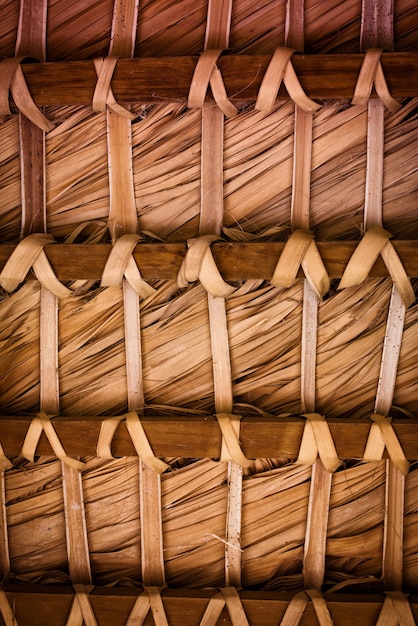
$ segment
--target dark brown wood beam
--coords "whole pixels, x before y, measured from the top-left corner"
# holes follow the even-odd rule
[[[112,90],[117,100],[122,103],[140,103],[173,101],[186,102],[192,77],[198,57],[159,57],[151,58],[119,59],[112,81]],[[23,71],[31,94],[38,106],[88,104],[92,102],[97,77],[92,61],[23,64]],[[292,62],[298,77],[307,95],[315,99],[352,98],[356,82],[364,55],[330,54],[326,55],[294,55]],[[263,77],[271,57],[264,55],[226,55],[219,57],[218,66],[222,73],[228,95],[233,102],[255,101]],[[418,96],[418,52],[402,53],[383,53],[382,65],[390,91],[395,98]],[[278,98],[288,98],[287,90],[282,85]]]
[[[285,244],[281,242],[268,243],[214,243],[211,247],[216,264],[225,280],[263,279],[270,280]],[[49,244],[44,249],[59,280],[100,280],[111,248],[110,244]],[[134,256],[144,280],[175,279],[187,249],[185,244],[177,243],[170,244],[152,243],[144,243],[136,246]],[[330,278],[340,278],[358,242],[340,241],[336,242],[317,242],[318,248]],[[394,241],[393,244],[409,277],[418,277],[418,241]],[[0,248],[0,272],[15,249],[15,245],[3,244]],[[379,256],[370,273],[371,277],[385,277],[389,275],[385,265]],[[299,277],[304,276],[300,269]]]
[[[159,457],[220,458],[221,434],[216,418],[212,416],[177,415],[168,416],[148,416],[141,418],[143,426],[155,455]],[[241,420],[240,439],[243,452],[249,458],[262,458],[285,457],[294,460],[298,455],[306,418],[279,416],[269,417],[246,417]],[[101,423],[104,417],[56,417],[51,421],[68,456],[95,456]],[[362,459],[372,421],[361,419],[331,418],[327,421],[340,459]],[[19,456],[32,416],[0,416],[0,440],[6,456]],[[407,458],[414,461],[418,456],[418,419],[407,419],[393,418],[392,424]],[[126,427],[123,421],[118,427],[112,442],[112,452],[115,457],[137,456]],[[50,455],[54,452],[43,433],[36,451],[36,455]]]
[[[22,585],[6,585],[6,595],[19,626],[65,626],[72,604],[74,593],[72,587],[43,585]],[[335,626],[352,626],[354,619],[363,626],[375,626],[384,601],[384,594],[336,594],[324,595]],[[204,590],[166,589],[161,594],[167,618],[170,626],[198,626],[209,601],[218,592],[214,590]],[[94,588],[89,597],[97,622],[101,626],[124,626],[140,590],[129,588],[108,588]],[[278,626],[293,595],[285,592],[260,592],[240,591],[240,596],[245,613],[250,624],[260,626]],[[303,626],[317,626],[318,622],[311,602],[309,602],[299,624]],[[411,594],[408,598],[415,619],[418,619],[418,596]],[[225,608],[216,624],[227,626],[232,624]],[[154,622],[150,612],[144,622],[144,626],[152,626]],[[0,626],[4,624],[0,613]]]

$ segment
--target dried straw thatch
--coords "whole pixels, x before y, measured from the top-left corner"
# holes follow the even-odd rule
[[[213,624],[350,624],[353,623],[410,626],[418,616],[417,466],[418,450],[418,308],[416,301],[418,218],[418,92],[417,61],[418,17],[414,0],[323,0],[215,0],[77,1],[0,0],[0,190],[0,398],[2,413],[0,420],[0,625]],[[142,81],[156,81],[147,98],[124,97]],[[250,251],[247,265],[234,260],[234,245]],[[220,257],[233,278],[225,283],[217,267]],[[167,97],[163,81],[178,89],[178,97]],[[257,69],[251,76],[243,71],[253,58]],[[332,82],[323,68],[340,67]],[[281,64],[286,89],[275,83]],[[140,61],[154,63],[151,79]],[[289,47],[307,55],[290,57]],[[187,75],[187,96],[180,89]],[[246,96],[256,84],[256,97]]]

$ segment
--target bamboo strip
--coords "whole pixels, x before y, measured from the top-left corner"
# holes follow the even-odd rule
[[[331,475],[324,467],[321,460],[318,459],[315,463],[312,468],[311,486],[309,498],[308,512],[304,550],[304,580],[305,588],[321,589],[324,580],[325,568],[326,543],[327,537],[329,504],[331,489]]]
[[[367,156],[365,202],[364,209],[364,227],[367,232],[369,226],[382,226],[382,196],[383,192],[382,185],[383,176],[384,146],[384,106],[382,102],[369,100],[368,106]]]
[[[110,199],[110,204],[108,224],[113,241],[125,233],[133,233],[137,231],[138,224],[133,182],[132,151],[131,120],[119,115],[108,109],[107,114]],[[138,3],[134,0],[115,0],[113,14],[112,31],[109,52],[110,56],[121,56],[125,58],[131,56],[134,48],[136,32],[138,11]]]
[[[22,238],[32,232],[44,232],[46,223],[45,204],[45,132],[19,112],[19,121],[22,209],[21,234]],[[46,0],[41,0],[37,2],[22,2],[20,9],[15,51],[15,56],[30,56],[41,61],[46,61],[46,30],[47,4]]]
[[[219,234],[224,212],[223,193],[214,193],[214,190],[223,189],[224,176],[223,167],[224,125],[224,115],[216,108],[210,105],[204,107],[202,111],[201,150],[201,198],[200,235],[213,234]]]
[[[46,215],[45,192],[45,132],[31,121],[20,113],[19,119],[20,153],[22,210],[21,237],[25,237],[31,232],[45,232]]]
[[[389,460],[386,464],[386,498],[384,533],[382,575],[386,589],[402,589],[403,553],[405,475]],[[378,384],[376,393],[375,412],[386,415],[391,411],[405,318],[406,309],[409,303],[402,300],[401,294],[394,283],[390,302]],[[366,183],[365,227],[382,226],[383,157],[384,153],[384,117],[383,102],[377,106],[369,104]],[[380,46],[387,44],[388,37],[393,35],[393,1],[389,0],[384,8],[374,0],[364,0],[362,7],[362,47],[370,47],[374,41]],[[386,14],[383,20],[376,21],[376,15],[380,17],[382,9]],[[373,193],[375,197],[372,202],[369,194]],[[389,43],[393,47],[393,39]]]
[[[83,623],[86,626],[98,626],[98,624],[92,607],[89,598],[89,594],[92,590],[94,588],[90,585],[78,583],[74,585],[75,596],[74,599],[71,612],[66,623],[66,626],[82,626]]]
[[[58,301],[56,296],[45,287],[41,286],[40,304],[40,402],[41,410],[50,415],[59,415],[59,389],[58,366]]]
[[[15,615],[15,612],[10,605],[6,595],[3,589],[0,589],[0,612],[6,626],[18,626]]]
[[[91,584],[90,560],[84,506],[83,490],[79,468],[69,464],[64,459],[61,463],[66,535],[67,542],[68,564],[71,579],[73,583]],[[41,410],[54,414],[59,414],[58,346],[58,299],[45,288],[41,286],[41,306],[40,353],[40,389],[41,397],[40,402]]]
[[[221,109],[211,110],[204,107],[202,111],[201,191],[199,235],[213,234],[220,235],[224,211],[223,205],[224,117]],[[214,388],[215,408],[217,413],[232,413],[233,406],[232,381],[225,299],[207,294]],[[227,585],[240,586],[241,574],[241,562],[240,539],[242,491],[242,467],[235,462],[228,461],[228,491],[225,548],[225,581]],[[232,4],[231,0],[211,0],[208,5],[208,10],[205,39],[205,49],[228,48]],[[231,459],[223,440],[221,452],[221,459]],[[206,148],[209,140],[211,148]],[[211,170],[211,175],[206,175]]]
[[[223,598],[221,593],[216,594],[218,595],[212,597],[209,601],[202,618],[199,623],[199,626],[212,626],[216,625],[225,605],[225,601]]]
[[[45,133],[34,125],[32,121],[24,121],[21,113],[19,117],[20,125],[22,180],[22,234],[46,232],[45,155]],[[59,414],[58,341],[58,298],[47,286],[55,287],[55,281],[47,276],[48,263],[40,265],[40,256],[44,255],[43,248],[39,246],[40,254],[34,264],[38,264],[38,271],[45,286],[41,285],[40,302],[40,405],[41,411],[52,414]],[[68,466],[64,459],[61,464],[69,572],[73,582],[91,582],[90,563],[82,495],[81,478],[78,469]],[[21,2],[16,52],[17,57],[24,53],[33,56],[39,55],[39,60],[45,61],[46,53],[46,25],[47,3],[42,0],[34,3]],[[58,294],[64,295],[66,290],[59,285]],[[42,428],[49,428],[49,424]]]
[[[303,571],[305,588],[321,589],[325,572],[325,553],[328,521],[329,499],[331,491],[331,476],[319,459],[314,462],[312,469],[305,538]],[[312,158],[312,137],[313,115],[295,104],[293,177],[292,186],[291,223],[292,229],[310,230],[310,189]],[[306,261],[303,266],[307,277],[304,282],[302,318],[301,365],[301,400],[302,410],[312,414],[316,409],[316,362],[318,319],[318,299],[322,294],[321,286],[318,288],[317,277],[308,281],[309,272]],[[290,25],[291,12],[296,10],[294,3],[288,4],[286,18],[289,25],[287,36],[291,43],[299,43],[303,52],[304,30],[304,2],[300,2],[298,7],[301,18]],[[311,440],[311,447],[318,450],[318,445]],[[327,286],[322,288],[328,290],[330,282],[326,281]],[[305,439],[306,426],[302,443]]]
[[[110,208],[108,224],[113,242],[121,237],[136,233],[138,226],[133,179],[131,121],[108,109],[107,114],[110,197]],[[140,459],[139,465],[140,514],[141,524],[141,559],[142,579],[145,585],[164,585],[164,568],[161,519],[161,487],[159,475]],[[125,348],[128,411],[136,410],[142,413],[144,402],[144,393],[142,379],[142,357],[139,300],[134,288],[124,280],[123,287]],[[120,2],[115,0],[113,15],[112,34],[109,54],[126,57],[133,55],[138,14],[138,3],[130,0]],[[143,295],[149,295],[150,291],[145,291]],[[115,269],[110,267],[111,273]]]
[[[75,584],[91,584],[92,578],[91,573],[90,558],[85,514],[83,488],[81,474],[78,470],[62,462],[62,480],[64,503],[65,523],[68,557],[68,564],[71,581]]]
[[[376,622],[376,626],[382,626],[389,625],[397,626],[400,624],[407,626],[414,626],[415,622],[410,605],[406,596],[400,592],[388,592],[379,615],[378,621]]]
[[[233,626],[250,626],[247,618],[240,598],[237,589],[233,587],[226,587],[221,589],[221,592],[223,597],[230,616],[231,620]]]
[[[383,2],[375,3],[368,0],[362,0],[361,23],[360,41],[362,42],[362,49],[381,47],[386,50],[394,51],[394,34],[393,29],[394,7],[393,0],[384,0]]]
[[[144,585],[148,585],[160,587],[164,585],[165,579],[164,559],[163,552],[162,519],[161,506],[161,486],[160,475],[148,467],[142,462],[140,462],[140,507],[141,529],[141,558],[142,578]]]
[[[1,580],[6,581],[8,580],[10,572],[10,559],[9,548],[8,529],[7,520],[6,497],[5,471],[1,469],[0,474],[0,574]]]

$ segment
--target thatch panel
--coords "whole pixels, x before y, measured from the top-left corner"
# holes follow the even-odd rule
[[[104,412],[112,414],[126,411],[126,378],[123,325],[123,312],[121,308],[122,294],[120,288],[110,288],[90,293],[89,297],[75,296],[63,302],[60,311],[60,335],[59,368],[61,383],[61,408],[63,414],[100,414]],[[83,376],[83,386],[80,385],[80,376]]]
[[[201,115],[199,111],[191,111],[177,105],[160,105],[145,110],[143,119],[133,125],[133,157],[135,194],[140,228],[168,241],[184,240],[198,234],[198,226],[200,190],[200,151]]]
[[[185,240],[198,234],[199,213],[201,113],[175,104],[149,107],[139,106],[133,108],[138,117],[132,128],[134,186],[139,228],[169,241]],[[263,117],[252,108],[225,122],[224,181],[224,226],[237,228],[251,236],[274,227],[277,237],[284,238],[290,229],[293,155],[293,103],[279,103],[271,116]],[[58,239],[67,238],[83,224],[90,224],[81,240],[86,240],[92,231],[106,238],[106,227],[96,222],[107,219],[109,212],[109,189],[105,116],[80,107],[57,107],[47,109],[47,115],[57,126],[46,138],[46,182],[48,230]],[[325,104],[314,117],[313,134],[310,220],[318,239],[358,239],[362,230],[364,201],[367,128],[366,108],[347,106],[347,101]],[[417,235],[413,208],[418,180],[416,100],[411,100],[397,115],[386,115],[385,150],[382,211],[385,226],[397,237],[412,238]],[[17,241],[20,233],[20,174],[17,120],[12,118],[0,126],[0,134],[6,150],[2,153],[1,180],[4,191],[0,220],[0,233],[3,241]]]
[[[67,567],[67,558],[65,544],[65,530],[64,509],[60,461],[46,459],[36,464],[28,464],[22,469],[12,471],[7,474],[5,495],[7,510],[7,516],[11,570],[18,579],[35,581],[45,573],[59,571],[65,574]]]
[[[47,45],[47,57],[49,61],[86,59],[106,55],[109,47],[110,35],[114,1],[110,0],[97,0],[86,5],[82,0],[74,0],[70,5],[64,0],[55,0],[48,2]]]
[[[273,2],[266,0],[255,3],[250,0],[240,0],[232,5],[231,29],[229,45],[229,49],[235,53],[252,54],[272,54],[277,46],[285,45],[285,12],[286,4],[284,0]]]
[[[62,107],[49,110],[49,116],[56,122],[56,128],[46,136],[46,202],[48,230],[58,239],[65,238],[75,230],[79,225],[107,218],[109,211],[109,189],[105,114],[94,114],[89,108],[73,107]]]
[[[302,280],[288,291],[248,281],[226,301],[234,399],[237,404],[249,404],[271,413],[300,413],[300,360]],[[391,285],[390,279],[370,280],[361,286],[335,293],[320,305],[317,358],[317,408],[328,417],[368,417],[373,410],[379,374]],[[59,316],[59,366],[61,409],[62,415],[93,415],[122,413],[127,410],[122,295],[120,288],[107,288],[61,300]],[[214,411],[214,394],[206,291],[197,285],[173,297],[168,286],[144,303],[141,318],[145,403],[187,407],[194,410]],[[34,412],[39,409],[39,287],[33,281],[2,301],[0,311],[3,320],[1,365],[3,373],[1,392],[3,411],[13,413],[23,411]],[[415,414],[418,390],[415,378],[416,357],[415,353],[418,307],[412,307],[407,314],[396,385],[394,403],[399,409]]]
[[[0,5],[0,21],[2,28],[0,42],[0,58],[5,58],[14,56],[16,41],[17,27],[19,16],[20,3],[19,0],[8,0],[2,2]]]
[[[138,26],[135,50],[135,56],[143,57],[191,55],[199,53],[203,49],[207,14],[207,0],[188,0],[184,1],[174,0],[167,2],[163,0],[148,0],[139,4]]]
[[[303,585],[303,556],[311,467],[293,464],[281,466],[279,459],[255,464],[254,469],[246,472],[243,485],[242,540],[243,582],[247,587],[297,589]],[[172,586],[201,587],[223,585],[225,551],[224,536],[227,492],[225,463],[204,460],[188,463],[178,470],[179,460],[173,460],[173,469],[162,476],[162,522],[164,553],[167,582]],[[110,461],[88,460],[82,475],[89,550],[94,584],[111,584],[128,579],[138,583],[141,579],[139,492],[139,462],[135,457]],[[344,467],[333,475],[329,509],[326,555],[326,584],[360,584],[365,576],[378,589],[381,574],[385,507],[385,461]],[[60,463],[46,458],[37,463],[7,471],[6,477],[6,502],[13,578],[21,580],[64,580],[67,575],[65,531]],[[411,471],[406,478],[404,532],[405,584],[408,589],[416,586],[418,578],[415,538],[417,519],[417,471]]]
[[[398,51],[416,50],[416,46],[418,22],[415,0],[397,0],[394,4],[394,29],[395,49]]]
[[[90,460],[82,474],[85,512],[92,577],[99,584],[113,583],[120,579],[130,578],[135,579],[140,571],[141,556],[138,535],[140,531],[139,508],[139,466],[137,458],[124,458],[116,461]]]
[[[20,232],[21,212],[21,194],[20,171],[19,146],[18,118],[14,117],[10,117],[0,125],[0,133],[2,149],[0,155],[0,184],[2,192],[2,198],[0,212],[0,241],[18,241]]]
[[[2,410],[13,413],[23,411],[39,411],[39,378],[40,374],[39,355],[39,324],[40,320],[39,305],[40,300],[39,287],[36,283],[26,284],[18,291],[4,298],[0,304],[1,336],[1,356],[0,363],[1,381],[0,385]]]
[[[318,2],[314,0],[307,0],[305,4],[305,29],[304,33],[305,47],[305,53],[309,54],[340,53],[355,53],[359,51],[361,0],[344,0],[336,3],[332,2]]]

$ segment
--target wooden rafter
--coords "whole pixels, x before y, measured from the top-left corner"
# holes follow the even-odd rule
[[[277,262],[283,250],[285,244],[281,242],[253,243],[220,243],[214,242],[211,248],[217,266],[225,280],[263,279],[267,280],[271,279]],[[111,244],[47,244],[44,249],[58,280],[100,280],[111,249]],[[144,280],[175,279],[187,250],[186,243],[141,243],[135,247],[133,254]],[[340,278],[358,243],[350,241],[317,242],[318,249],[330,278]],[[418,241],[393,241],[393,245],[409,277],[418,277]],[[388,277],[388,271],[380,256],[370,271],[370,277]],[[0,247],[0,272],[3,268],[16,246],[3,243]],[[298,277],[304,276],[300,269]]]
[[[64,626],[67,621],[74,595],[72,587],[59,586],[9,585],[5,588],[9,604],[13,606],[19,626],[40,626],[47,623],[52,623],[56,626]],[[353,617],[364,626],[374,625],[384,602],[384,596],[380,594],[325,594],[325,598],[335,626],[352,626]],[[216,594],[216,590],[198,590],[168,589],[161,594],[167,617],[171,626],[197,626],[211,597]],[[130,588],[94,588],[89,595],[90,603],[97,621],[101,626],[117,626],[125,624],[136,598],[142,591]],[[288,593],[242,591],[239,596],[250,625],[269,626],[277,625],[283,616],[292,596]],[[308,602],[299,626],[316,626],[318,622],[312,603]],[[413,616],[418,619],[418,596],[408,596]],[[226,608],[222,613],[217,623],[227,626],[231,624]],[[150,612],[143,623],[147,626],[155,624]]]
[[[156,457],[220,458],[221,432],[216,418],[212,416],[192,415],[182,416],[174,413],[170,416],[142,416],[141,420],[150,444]],[[241,420],[240,441],[243,452],[249,458],[264,458],[283,457],[297,459],[306,419],[298,416],[278,416],[269,417],[246,417]],[[52,420],[56,432],[68,456],[96,456],[96,448],[102,421],[105,417],[87,416],[83,417],[57,417]],[[372,422],[362,419],[329,418],[327,420],[339,459],[362,459]],[[18,455],[33,416],[0,416],[0,440],[6,455],[11,456]],[[418,419],[393,418],[392,424],[406,457],[411,460],[418,457]],[[113,438],[111,451],[115,457],[137,456],[125,424],[120,424]],[[36,455],[49,455],[54,452],[43,434],[36,449]]]
[[[117,102],[142,102],[187,101],[191,81],[198,57],[159,57],[149,58],[119,59],[112,81],[112,89]],[[91,103],[97,79],[93,61],[76,61],[78,62],[30,63],[21,66],[31,94],[37,106],[79,104],[87,105]],[[292,63],[303,88],[309,97],[320,99],[352,97],[364,54],[340,55],[330,54],[326,55],[294,55]],[[271,57],[264,55],[226,55],[219,58],[218,63],[230,101],[255,101],[263,77]],[[418,53],[383,53],[382,66],[392,96],[396,98],[418,96]],[[278,98],[288,98],[287,90],[282,86],[279,91]]]

